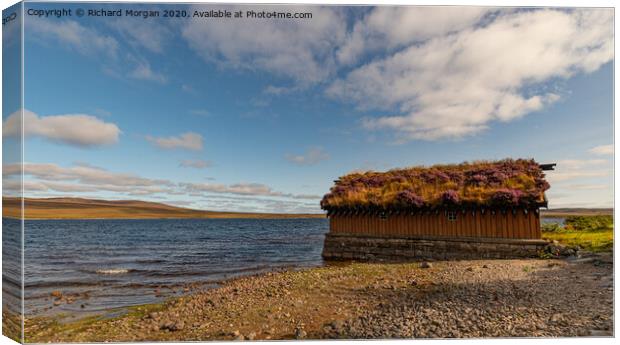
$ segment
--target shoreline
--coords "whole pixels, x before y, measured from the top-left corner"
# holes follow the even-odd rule
[[[322,219],[327,217],[323,214],[294,215],[278,217],[280,216],[269,214],[265,214],[254,217],[250,216],[246,217],[230,217],[226,216],[204,217],[154,217],[128,218],[102,217],[98,218],[94,217],[90,218],[59,217],[55,218],[51,217],[35,218],[26,217],[22,218],[4,215],[1,217],[13,220],[73,220],[197,220],[220,219],[238,219],[273,220],[296,219]],[[577,213],[573,214],[567,213],[560,213],[556,214],[541,214],[540,219],[557,218],[564,218],[572,216],[592,216],[592,214],[585,213],[581,214]],[[600,214],[604,216],[608,214]]]
[[[539,336],[568,336],[607,335],[613,332],[613,290],[612,265],[592,259],[570,260],[552,259],[446,261],[432,262],[431,268],[422,268],[419,263],[328,263],[321,267],[265,273],[223,280],[219,287],[172,298],[162,303],[128,307],[126,314],[109,317],[96,316],[62,324],[53,318],[34,318],[26,320],[26,340],[30,342],[89,342],[114,341],[251,340],[352,338],[412,338]]]
[[[202,218],[198,217],[194,218],[190,217],[168,217],[146,218],[148,217],[140,218],[116,218],[112,217],[90,218],[74,218],[70,217],[66,218],[53,218],[49,217],[41,218],[32,218],[26,217],[22,218],[4,215],[1,217],[13,220],[46,220],[206,220],[229,219],[233,219],[274,220],[297,219],[321,219],[325,218],[325,215],[319,215],[315,216],[311,215],[298,215],[279,217],[276,216],[272,217],[268,216],[250,217],[204,217]]]

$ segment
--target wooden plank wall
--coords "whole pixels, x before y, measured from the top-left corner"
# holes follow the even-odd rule
[[[440,236],[445,237],[473,237],[494,238],[541,239],[541,234],[539,214],[533,211],[525,214],[522,209],[514,213],[509,211],[504,213],[498,211],[493,213],[487,210],[484,214],[478,211],[457,212],[456,221],[449,221],[445,212],[433,213],[419,213],[414,215],[396,214],[389,215],[386,219],[381,219],[378,215],[374,216],[364,215],[359,216],[351,215],[330,215],[330,232],[335,233],[350,233],[390,237]]]

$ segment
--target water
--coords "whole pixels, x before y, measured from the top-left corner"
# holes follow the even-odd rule
[[[207,287],[227,278],[287,267],[302,268],[322,265],[321,253],[324,235],[328,230],[327,219],[207,219],[203,220],[34,220],[25,222],[25,312],[30,315],[64,312],[93,312],[118,307],[156,302],[175,293],[181,293],[187,284],[194,283]],[[73,303],[54,306],[50,294],[57,290],[76,299]]]
[[[541,217],[540,222],[541,220],[541,225],[555,223],[559,224],[560,226],[564,226],[565,221],[565,217]]]

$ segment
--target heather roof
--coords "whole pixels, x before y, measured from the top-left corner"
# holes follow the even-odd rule
[[[545,192],[549,187],[544,174],[538,163],[531,159],[506,159],[497,161],[481,161],[447,165],[436,165],[429,167],[415,167],[379,172],[352,173],[339,178],[321,201],[321,208],[330,211],[353,209],[428,209],[442,207],[454,208],[493,207],[503,208],[512,207],[532,207],[546,206]]]

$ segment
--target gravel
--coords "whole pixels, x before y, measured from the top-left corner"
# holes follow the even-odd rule
[[[26,339],[30,342],[173,341],[302,339],[351,338],[449,338],[613,336],[613,261],[609,256],[566,259],[483,260],[421,263],[360,263],[340,264],[306,270],[271,273],[226,281],[218,288],[195,292],[191,295],[172,299],[164,304],[138,307],[117,318],[102,318],[84,323],[64,323],[49,319],[26,320]]]
[[[516,261],[478,262],[458,262],[442,265],[435,273],[435,284],[427,291],[417,292],[406,289],[379,297],[385,300],[376,309],[366,310],[357,317],[347,320],[343,326],[327,328],[325,334],[329,338],[441,338],[528,337],[613,336],[613,281],[611,265],[595,266],[583,262],[569,263],[564,261],[520,260]]]

